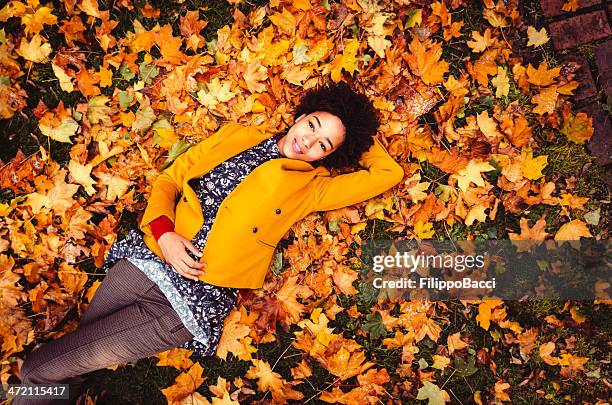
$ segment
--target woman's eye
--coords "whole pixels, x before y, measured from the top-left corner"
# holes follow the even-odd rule
[[[323,151],[326,151],[326,148],[324,144],[322,143],[320,143],[321,147]]]
[[[309,125],[313,130],[314,132],[314,127],[312,123],[312,122],[309,121],[308,123]]]

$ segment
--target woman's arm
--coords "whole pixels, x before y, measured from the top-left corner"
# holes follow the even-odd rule
[[[364,169],[355,172],[332,177],[318,177],[315,181],[315,192],[314,211],[323,211],[336,209],[355,204],[373,197],[389,189],[400,182],[404,175],[403,169],[388,153],[378,139],[374,136],[374,145],[360,157],[359,163]]]
[[[228,133],[235,129],[236,123],[227,123],[220,128],[217,132],[189,149],[178,157],[169,167],[160,174],[154,182],[143,217],[140,223],[140,229],[145,233],[145,227],[149,227],[151,221],[161,216],[166,216],[170,221],[175,222],[175,209],[176,203],[182,190],[184,178],[189,169],[201,159],[202,155]]]

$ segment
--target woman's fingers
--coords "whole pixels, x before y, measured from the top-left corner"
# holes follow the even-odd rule
[[[187,248],[195,255],[199,257],[203,256],[202,255],[202,254],[189,240],[185,239],[184,243]]]
[[[179,274],[180,274],[185,277],[195,281],[199,280],[198,275],[194,273],[193,272],[187,265],[187,264],[183,262],[179,262],[175,268]]]

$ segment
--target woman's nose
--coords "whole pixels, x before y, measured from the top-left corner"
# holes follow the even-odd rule
[[[307,135],[305,136],[304,136],[302,140],[304,145],[305,145],[309,150],[315,140],[313,136]]]

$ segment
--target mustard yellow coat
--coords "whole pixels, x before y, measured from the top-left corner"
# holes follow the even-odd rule
[[[209,265],[200,279],[212,285],[237,288],[260,288],[269,269],[277,243],[294,223],[315,211],[331,210],[354,204],[376,196],[400,182],[403,176],[403,170],[386,151],[376,138],[374,145],[363,154],[359,162],[364,169],[337,176],[330,176],[330,172],[323,167],[316,168],[304,161],[286,158],[272,159],[255,168],[222,202],[208,236],[201,260]],[[149,200],[140,224],[146,245],[163,260],[163,255],[150,230],[149,222],[164,214],[174,222],[176,232],[191,241],[203,224],[203,212],[197,196],[188,181],[203,175],[222,162],[266,139],[270,135],[253,128],[230,122],[223,126],[214,134],[179,156],[172,165],[162,172],[154,182]]]

